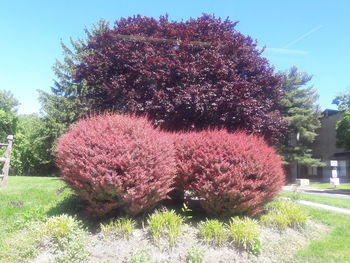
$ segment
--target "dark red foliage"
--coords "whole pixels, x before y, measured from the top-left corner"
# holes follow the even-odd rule
[[[86,54],[82,59],[75,72],[76,82],[86,81],[90,88],[84,92],[84,96],[94,109],[112,109],[139,114],[147,113],[155,125],[171,131],[187,129],[199,130],[210,127],[225,127],[229,130],[243,129],[250,133],[262,134],[269,142],[276,142],[287,124],[283,121],[279,110],[282,93],[280,77],[276,75],[266,59],[262,57],[256,42],[235,30],[236,24],[227,19],[223,21],[208,14],[201,17],[182,22],[173,22],[164,17],[159,19],[137,16],[118,20],[113,29],[109,29],[91,38],[86,48]]]
[[[204,131],[197,133],[186,133],[178,136],[174,136],[178,169],[176,183],[176,188],[180,190],[187,190],[200,200],[201,206],[206,210],[208,214],[224,216],[233,215],[254,215],[261,211],[264,204],[272,200],[281,189],[284,183],[285,177],[281,159],[273,148],[267,145],[267,143],[260,137],[241,132],[229,133],[225,130]]]
[[[158,202],[166,198],[173,184],[175,163],[173,146],[171,141],[152,126],[146,119],[120,115],[103,115],[81,120],[68,131],[58,142],[56,160],[64,179],[82,199],[89,203],[88,209],[99,216],[109,212],[114,209],[121,209],[132,215],[153,207]]]

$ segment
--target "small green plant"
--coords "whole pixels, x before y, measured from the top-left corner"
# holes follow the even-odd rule
[[[201,249],[195,246],[193,247],[191,247],[187,252],[186,259],[186,263],[202,263],[204,258],[204,251]]]
[[[148,263],[150,262],[150,258],[148,254],[143,250],[138,250],[140,251],[133,252],[130,259],[129,259],[128,263]]]
[[[223,223],[217,220],[208,220],[204,222],[200,222],[198,226],[199,230],[199,235],[200,233],[201,238],[203,238],[205,242],[210,243],[214,245],[220,246],[220,245],[224,244],[227,239],[227,237]]]
[[[135,221],[131,219],[127,218],[121,218],[114,221],[110,221],[109,223],[103,224],[101,222],[100,226],[101,230],[105,236],[110,236],[115,235],[120,236],[124,238],[130,238],[135,227]]]
[[[293,185],[291,199],[294,201],[300,200],[300,193],[298,188],[300,187],[297,185]]]
[[[276,227],[280,230],[284,230],[288,227],[299,228],[303,228],[307,224],[308,216],[304,209],[299,205],[293,202],[286,200],[277,200],[267,205],[267,210],[268,212],[264,215],[260,219],[263,224]]]
[[[74,231],[78,224],[75,218],[65,214],[60,215],[52,217],[47,221],[46,226],[45,228],[48,235],[54,238],[59,239],[60,239],[68,235]]]
[[[229,227],[230,239],[239,247],[248,250],[254,254],[259,254],[261,249],[261,239],[260,241],[261,233],[261,229],[259,225],[255,220],[248,218],[243,218],[235,217],[230,219]]]
[[[172,210],[167,210],[165,211],[157,211],[150,215],[147,222],[148,222],[149,229],[155,242],[159,244],[160,238],[163,236],[167,238],[171,246],[176,243],[177,239],[182,233],[182,227],[184,220],[184,218],[177,214]]]
[[[185,218],[188,220],[192,218],[192,216],[188,214],[192,212],[192,208],[191,210],[184,202],[182,209],[181,207],[182,214],[183,213]]]
[[[56,251],[58,255],[55,259],[55,263],[63,263],[84,262],[88,258],[89,254],[86,247],[86,236],[84,231],[80,228],[76,228],[75,230],[68,235],[58,240],[54,245],[56,247]]]
[[[74,217],[64,214],[52,217],[46,222],[45,228],[45,232],[48,236],[52,238],[53,247],[55,248],[57,255],[54,262],[59,263],[82,262],[88,257],[88,253],[86,247],[86,234],[82,226],[81,222],[77,221]]]

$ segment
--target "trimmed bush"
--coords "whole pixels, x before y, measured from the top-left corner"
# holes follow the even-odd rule
[[[175,163],[173,146],[170,140],[153,127],[145,118],[123,115],[106,115],[96,116],[78,121],[58,142],[56,158],[57,165],[60,169],[64,179],[82,199],[88,202],[88,210],[99,216],[107,213],[114,209],[120,209],[129,214],[134,215],[153,207],[160,201],[166,198],[173,184]]]
[[[225,130],[213,130],[194,133],[185,133],[180,135],[174,136],[177,162],[177,175],[175,187],[180,191],[188,190],[194,197],[198,198],[203,209],[209,214],[219,216],[244,215],[254,215],[260,212],[263,208],[264,204],[274,199],[274,198],[283,185],[285,177],[282,166],[282,162],[275,150],[271,147],[260,137],[242,132],[229,133]]]

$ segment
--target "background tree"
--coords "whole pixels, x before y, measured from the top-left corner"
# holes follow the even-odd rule
[[[336,145],[338,148],[342,148],[346,150],[350,150],[350,112],[348,111],[343,113],[345,114],[344,115],[342,119],[337,122],[336,129]]]
[[[19,102],[18,101],[13,95],[10,91],[4,90],[0,90],[0,142],[5,142],[8,135],[13,135],[16,133],[17,123],[18,121],[16,113],[17,113],[17,107],[19,106]]]
[[[343,93],[339,93],[334,99],[332,103],[337,105],[338,106],[338,110],[343,112],[343,118],[337,122],[336,129],[336,145],[338,148],[342,148],[346,150],[350,150],[350,96],[350,90],[347,90],[349,91]]]
[[[155,125],[168,130],[203,129],[210,127],[225,127],[230,130],[241,129],[262,135],[272,143],[276,142],[284,130],[286,124],[279,111],[282,94],[280,77],[276,75],[266,59],[262,57],[256,42],[235,30],[235,23],[227,19],[223,21],[207,14],[201,17],[182,22],[169,21],[167,17],[162,17],[158,20],[146,17],[136,16],[118,20],[113,29],[107,29],[88,39],[80,51],[79,61],[72,79],[74,85],[86,85],[87,89],[80,89],[77,97],[93,110],[112,110],[148,115]]]
[[[336,96],[332,102],[332,104],[334,104],[338,106],[338,110],[341,111],[348,111],[350,108],[350,90],[348,90],[348,91],[344,93],[340,93]]]
[[[70,40],[71,48],[61,42],[64,57],[62,61],[57,60],[53,67],[56,78],[54,85],[51,89],[51,93],[39,90],[39,100],[42,106],[42,115],[41,122],[36,132],[37,137],[35,141],[36,153],[39,154],[40,163],[45,164],[46,170],[41,170],[41,173],[50,173],[55,172],[54,155],[57,139],[67,130],[69,126],[79,118],[87,113],[89,109],[83,97],[87,88],[85,82],[75,82],[73,79],[73,73],[80,62],[82,56],[86,55],[84,49],[86,42],[97,34],[103,32],[110,25],[104,20],[100,20],[98,24],[94,25],[91,30],[85,29],[86,39]]]
[[[312,157],[312,153],[311,146],[317,135],[316,130],[321,126],[320,119],[321,115],[319,107],[316,103],[318,96],[317,92],[312,86],[308,86],[308,82],[312,79],[312,76],[304,72],[298,72],[297,67],[293,66],[291,69],[281,74],[283,78],[283,86],[284,94],[282,113],[285,118],[289,123],[289,134],[284,143],[279,146],[282,155],[286,164],[290,164],[297,163],[309,166],[322,166],[323,164],[320,160]]]
[[[11,92],[11,91],[4,90],[0,90],[0,109],[6,112],[9,112],[16,113],[19,105],[20,105],[19,101],[17,100]]]

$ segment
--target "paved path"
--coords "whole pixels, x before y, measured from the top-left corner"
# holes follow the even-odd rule
[[[302,200],[296,201],[301,204],[318,208],[325,209],[331,211],[337,212],[350,215],[350,210],[348,209],[337,207],[327,205],[313,202]]]
[[[304,187],[300,188],[300,187],[296,190],[299,192],[304,193],[317,195],[331,197],[345,199],[350,199],[350,192],[346,191],[336,191],[332,189],[315,188],[309,187]],[[290,191],[294,191],[296,187],[292,186],[285,186],[284,185],[283,190]]]

